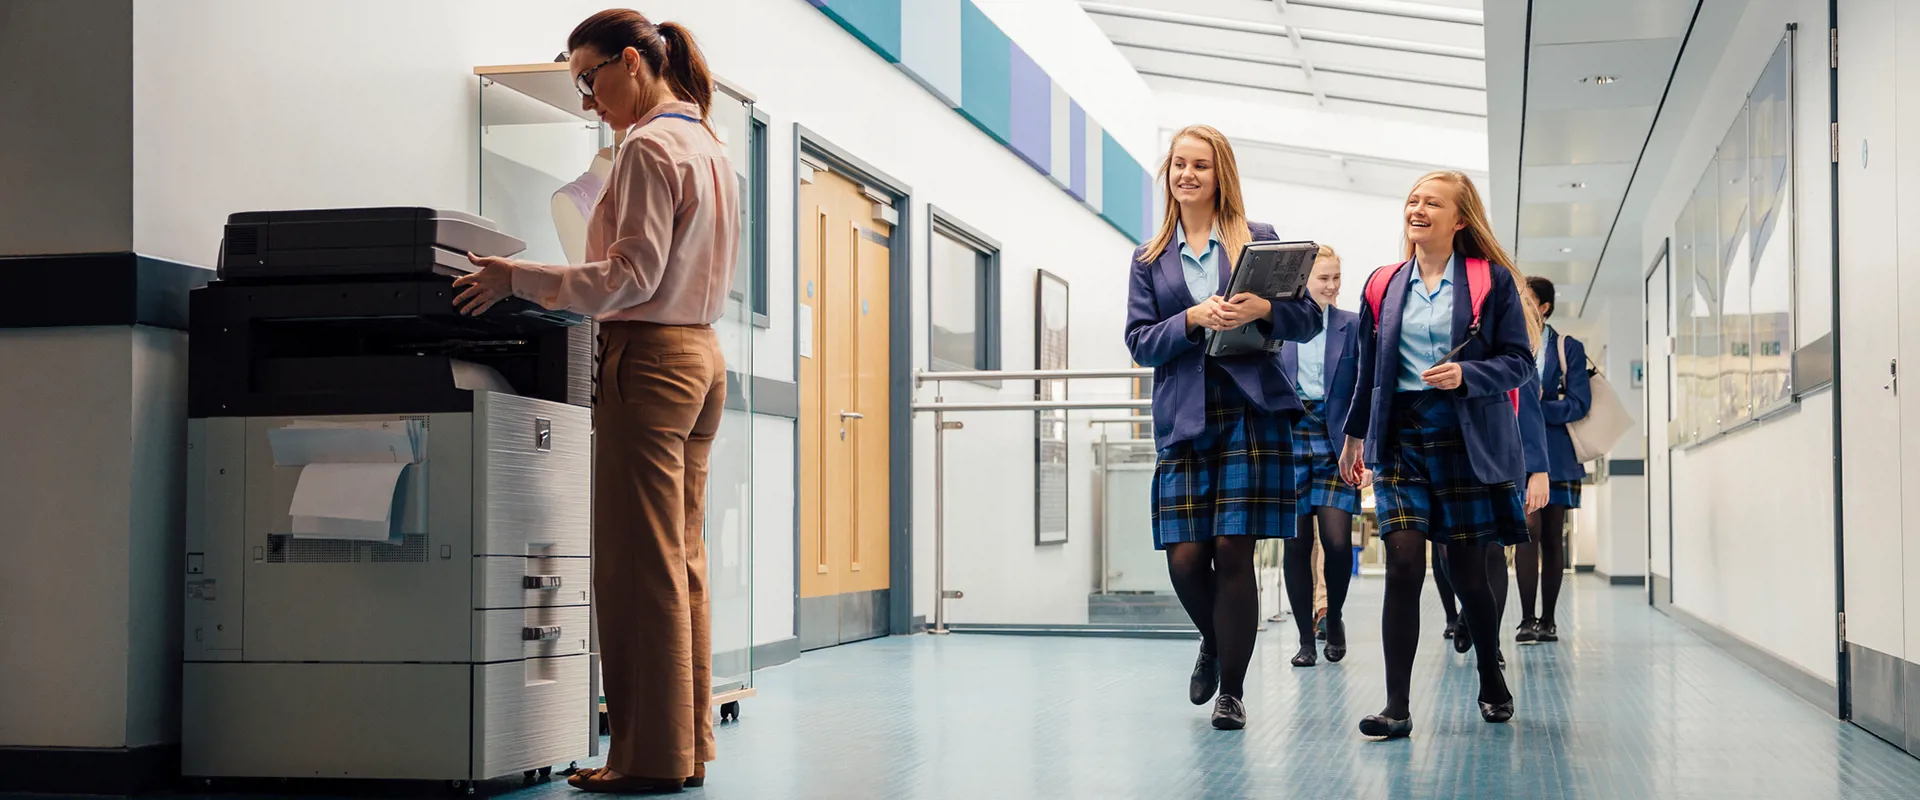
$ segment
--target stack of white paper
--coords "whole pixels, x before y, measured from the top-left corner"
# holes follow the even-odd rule
[[[350,423],[298,421],[268,433],[276,465],[284,467],[298,466],[302,469],[288,510],[292,536],[385,542],[398,537],[391,520],[399,478],[410,465],[422,462],[425,454],[426,424],[424,420],[399,420],[382,422]]]

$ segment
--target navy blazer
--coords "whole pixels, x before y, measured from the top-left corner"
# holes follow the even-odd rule
[[[1178,246],[1170,244],[1158,259],[1142,263],[1144,247],[1136,250],[1132,259],[1125,340],[1134,363],[1153,369],[1152,410],[1156,448],[1163,450],[1171,445],[1199,438],[1205,427],[1206,328],[1187,332],[1185,311],[1198,303],[1187,286]],[[1262,413],[1297,415],[1302,409],[1291,383],[1282,372],[1277,353],[1256,353],[1212,359],[1227,373],[1250,403]],[[1319,306],[1308,296],[1296,301],[1274,303],[1270,321],[1261,324],[1270,338],[1295,341],[1311,339],[1323,325]],[[1279,240],[1272,227],[1262,223],[1248,223],[1254,241]],[[1221,264],[1218,293],[1227,292],[1232,264]]]
[[[1353,345],[1360,315],[1332,306],[1326,322],[1324,397],[1323,415],[1329,440],[1333,442],[1336,456],[1344,442],[1344,428],[1351,408],[1357,365],[1357,349]],[[1284,374],[1297,389],[1298,384],[1300,343],[1289,341],[1282,346],[1281,359]]]
[[[1578,481],[1586,475],[1585,467],[1577,459],[1566,425],[1587,417],[1592,401],[1590,377],[1584,345],[1575,337],[1565,337],[1567,365],[1564,392],[1560,385],[1563,366],[1560,362],[1557,342],[1561,334],[1550,330],[1544,346],[1547,354],[1546,369],[1541,375],[1540,385],[1544,388],[1541,404],[1547,441],[1550,481]]]
[[[1531,375],[1519,391],[1518,419],[1523,446],[1524,468],[1518,482],[1523,486],[1528,476],[1537,473],[1548,473],[1551,481],[1547,427],[1544,423],[1540,386],[1537,374]]]
[[[1455,357],[1462,369],[1463,383],[1452,395],[1476,479],[1486,484],[1511,482],[1526,469],[1518,418],[1506,392],[1522,387],[1536,371],[1520,298],[1510,271],[1496,265],[1489,270],[1492,284],[1482,307],[1482,331]],[[1380,464],[1379,442],[1390,432],[1400,362],[1398,356],[1401,321],[1414,262],[1410,260],[1394,269],[1377,322],[1371,309],[1363,306],[1357,378],[1346,434],[1365,441],[1364,460],[1370,464]],[[1454,286],[1452,341],[1457,345],[1465,340],[1472,316],[1465,259],[1458,259],[1452,278]]]

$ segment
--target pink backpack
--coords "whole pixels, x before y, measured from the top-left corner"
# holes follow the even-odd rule
[[[1466,335],[1469,340],[1478,335],[1481,325],[1482,308],[1491,288],[1490,263],[1484,259],[1468,258],[1465,263],[1471,307],[1471,321]],[[1390,264],[1377,269],[1369,278],[1364,291],[1364,301],[1367,308],[1372,311],[1377,332],[1379,325],[1380,312],[1388,289],[1401,264]],[[1507,392],[1517,414],[1519,407],[1519,393],[1517,388]]]

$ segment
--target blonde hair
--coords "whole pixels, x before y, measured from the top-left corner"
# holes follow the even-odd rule
[[[1459,216],[1466,225],[1454,233],[1453,250],[1464,258],[1479,258],[1508,269],[1521,296],[1528,333],[1530,350],[1537,353],[1542,345],[1544,320],[1530,291],[1524,288],[1527,277],[1515,267],[1511,258],[1494,236],[1484,202],[1471,178],[1458,170],[1442,170],[1428,173],[1416,181],[1413,191],[1430,181],[1438,181],[1454,187]],[[1415,258],[1415,245],[1409,240],[1405,247],[1406,259]]]
[[[1242,196],[1236,161],[1229,140],[1216,129],[1205,125],[1191,125],[1180,130],[1171,139],[1168,152],[1157,173],[1163,188],[1164,216],[1158,232],[1142,249],[1138,260],[1143,263],[1159,259],[1171,245],[1181,222],[1179,207],[1173,196],[1170,174],[1174,148],[1184,138],[1192,138],[1210,146],[1213,152],[1216,187],[1213,207],[1215,223],[1219,228],[1227,266],[1230,271],[1237,262],[1240,251],[1251,239]]]

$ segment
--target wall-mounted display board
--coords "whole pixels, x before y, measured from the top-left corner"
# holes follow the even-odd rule
[[[1793,368],[1796,261],[1795,245],[1793,31],[1786,32],[1675,222],[1672,296],[1675,310],[1675,397],[1680,446],[1696,445],[1794,404]]]

